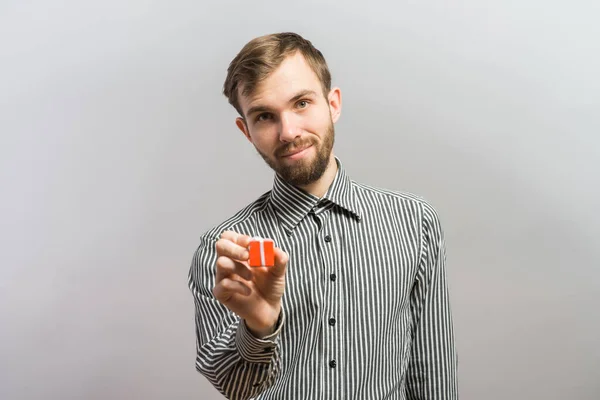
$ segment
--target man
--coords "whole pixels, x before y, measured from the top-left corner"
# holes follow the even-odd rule
[[[197,345],[196,367],[224,396],[234,399],[458,399],[454,337],[445,272],[445,244],[437,213],[427,202],[415,196],[359,184],[349,178],[339,158],[333,155],[334,123],[339,119],[342,105],[340,88],[331,88],[331,77],[323,55],[308,41],[293,32],[263,36],[250,41],[231,62],[223,91],[239,114],[235,124],[275,172],[273,189],[222,223],[202,235],[190,269],[189,286],[195,300]],[[247,246],[254,235],[275,240],[275,266],[249,267]]]

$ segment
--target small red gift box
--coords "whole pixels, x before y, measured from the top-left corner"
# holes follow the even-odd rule
[[[266,266],[274,266],[274,241],[271,239],[256,237],[251,239],[248,249],[249,251],[249,266],[253,267]]]

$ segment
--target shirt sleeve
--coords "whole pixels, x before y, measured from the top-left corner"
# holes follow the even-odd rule
[[[407,377],[407,398],[413,400],[453,400],[458,399],[457,364],[457,357],[445,267],[446,250],[444,236],[437,213],[431,206],[425,203],[423,213],[421,253],[419,268],[410,298],[410,305],[413,323],[411,355]]]
[[[194,298],[195,310],[196,352],[196,369],[204,376],[228,399],[250,399],[268,389],[274,382],[279,374],[281,365],[279,335],[285,320],[283,307],[274,333],[262,339],[257,338],[251,333],[242,319],[214,298],[212,291],[215,284],[216,262],[217,255],[215,246],[217,239],[203,236],[193,258],[188,277],[188,284]]]

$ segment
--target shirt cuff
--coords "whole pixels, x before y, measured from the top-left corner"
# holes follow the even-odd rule
[[[273,333],[261,339],[257,338],[251,333],[244,320],[240,319],[236,333],[236,337],[235,339],[237,348],[242,358],[248,362],[257,363],[270,363],[278,343],[278,338],[285,320],[285,314],[282,306],[280,314]]]

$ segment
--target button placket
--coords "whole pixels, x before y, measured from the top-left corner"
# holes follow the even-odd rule
[[[322,266],[322,273],[327,277],[327,271],[330,271],[334,266],[330,265],[330,258],[331,252],[328,245],[332,239],[330,235],[325,233],[328,220],[328,212],[314,208],[310,213],[314,218],[318,227],[318,235],[321,239],[316,243],[320,250]],[[329,358],[325,360],[330,370],[336,369],[337,364],[335,357],[336,353],[335,338],[334,332],[330,332],[324,331],[325,347],[326,350],[325,355]],[[331,288],[325,285],[323,295],[323,316],[330,315],[331,311],[335,308],[333,302],[334,296]],[[331,326],[335,325],[332,317],[326,317],[324,323]],[[335,281],[336,277],[332,272],[329,276],[330,281]]]
[[[336,270],[338,267],[335,260],[336,243],[332,234],[333,223],[332,218],[336,218],[331,210],[326,210],[317,214],[322,223],[321,228],[321,252],[323,259],[325,278],[324,282],[328,283],[325,287],[325,302],[323,310],[323,322],[325,326],[324,334],[326,338],[326,350],[324,355],[329,358],[324,360],[329,367],[329,380],[327,385],[337,386],[336,380],[340,378],[339,364],[340,347],[337,322],[338,301],[337,275]],[[328,276],[329,282],[326,282]]]

